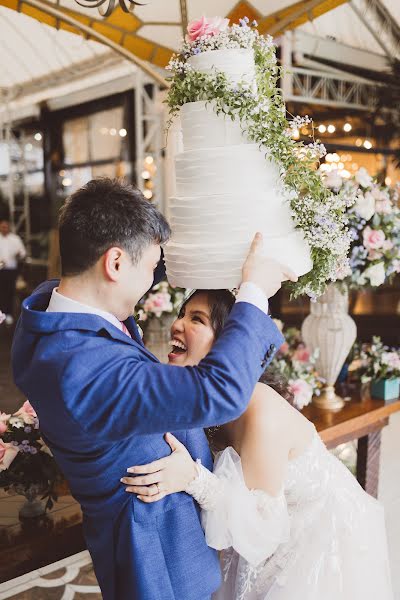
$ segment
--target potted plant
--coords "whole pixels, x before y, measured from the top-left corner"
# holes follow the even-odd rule
[[[400,391],[400,349],[390,348],[382,343],[380,337],[374,336],[371,344],[366,344],[356,347],[354,358],[349,367],[350,371],[358,373],[362,384],[370,384],[370,392],[373,397],[390,401],[399,397]]]
[[[62,474],[41,435],[38,418],[31,404],[27,400],[15,414],[0,413],[0,485],[5,491],[25,496],[26,500],[19,513],[21,518],[39,516],[52,507],[57,498],[57,487],[64,479]],[[39,500],[46,500],[45,505]]]

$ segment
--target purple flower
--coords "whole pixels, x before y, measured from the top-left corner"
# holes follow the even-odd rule
[[[29,445],[29,441],[27,440],[23,440],[21,443],[24,445]]]
[[[28,426],[24,428],[24,432],[26,433],[30,433],[32,430],[33,429],[29,426]]]
[[[35,447],[31,447],[30,449],[30,453],[33,454],[37,454],[38,451],[37,450]]]

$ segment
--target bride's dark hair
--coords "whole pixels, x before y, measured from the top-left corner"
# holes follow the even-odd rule
[[[235,302],[235,297],[233,293],[225,289],[219,290],[197,290],[192,293],[182,306],[182,308],[186,305],[188,301],[196,295],[203,294],[207,296],[210,313],[211,325],[214,332],[215,340],[219,337]],[[290,393],[287,382],[283,377],[272,372],[267,368],[262,374],[259,381],[269,386],[286,399],[289,403],[293,405],[293,395]]]

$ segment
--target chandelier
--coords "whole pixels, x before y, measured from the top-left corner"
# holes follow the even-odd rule
[[[110,16],[117,4],[116,0],[75,0],[79,5],[85,8],[97,8],[99,13],[102,17],[106,17]],[[117,0],[120,7],[124,12],[129,13],[133,12],[135,6],[143,6],[148,3],[143,3],[132,0]]]

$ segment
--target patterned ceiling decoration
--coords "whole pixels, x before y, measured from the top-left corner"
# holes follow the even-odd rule
[[[116,7],[109,16],[103,18],[95,6],[99,3],[92,1],[90,9],[72,0],[0,0],[0,5],[25,14],[53,27],[82,35],[79,26],[85,26],[84,37],[99,41],[97,33],[139,59],[149,62],[159,67],[163,67],[167,64],[172,52],[178,48],[188,21],[205,14],[226,16],[235,22],[244,15],[257,20],[261,32],[277,35],[288,29],[292,29],[331,10],[347,2],[347,0],[302,0],[295,2],[291,0],[194,0],[149,0],[142,6],[132,4],[130,12],[125,12],[115,1]],[[68,23],[63,20],[63,15],[69,17]],[[51,14],[53,8],[59,12]],[[89,33],[87,28],[91,29],[93,33]],[[79,1],[84,5],[84,0]]]

